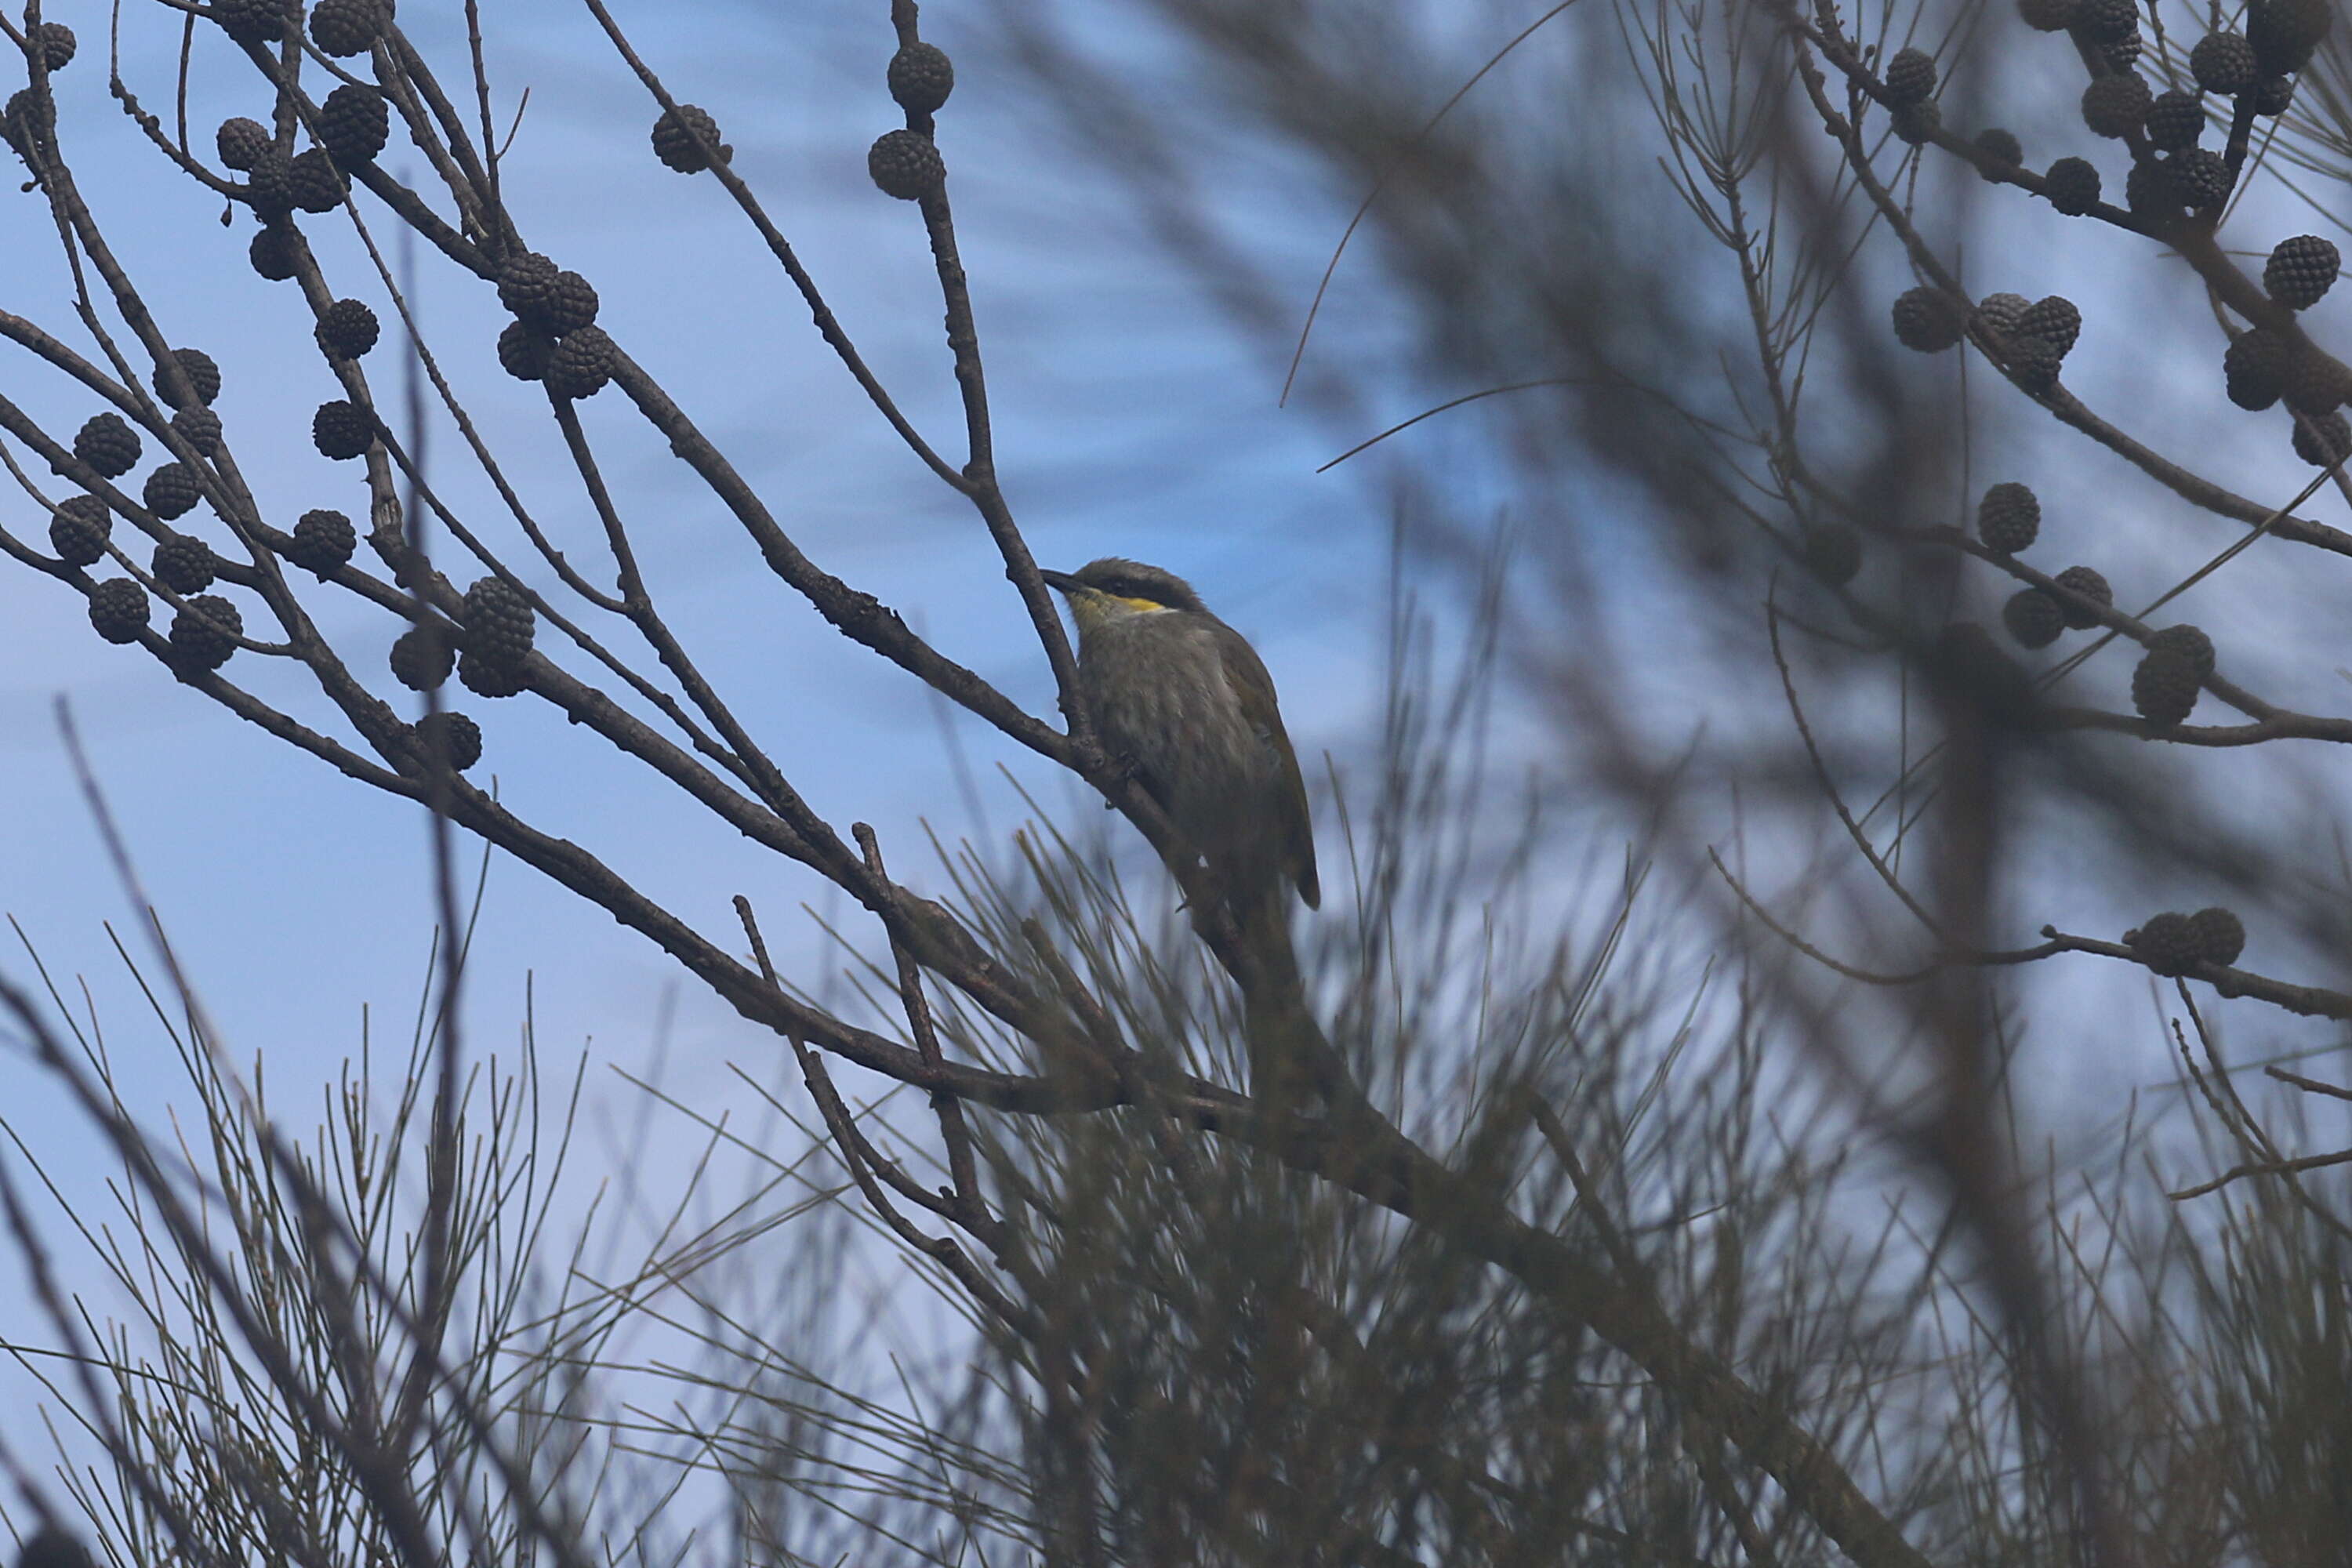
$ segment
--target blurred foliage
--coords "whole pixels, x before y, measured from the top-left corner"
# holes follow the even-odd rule
[[[2320,509],[2352,497],[2336,460],[2284,485],[2260,460],[2186,442],[2169,456],[2086,399],[2139,351],[2116,312],[1961,280],[1989,252],[2016,275],[2092,236],[2167,255],[2194,292],[2156,319],[2197,335],[2174,426],[2192,428],[2242,384],[2252,351],[2298,368],[2263,448],[2326,447],[2352,376],[2189,204],[2190,162],[2122,137],[2140,196],[2061,216],[2032,168],[1979,140],[1996,112],[2041,147],[2062,138],[2088,79],[2188,81],[2211,17],[2034,3],[1845,16],[1776,5],[1593,4],[1517,15],[1338,0],[1156,0],[1140,72],[1133,41],[1066,10],[1000,6],[986,58],[1084,131],[1276,363],[1294,345],[1268,330],[1299,291],[1220,215],[1215,183],[1253,154],[1362,200],[1299,353],[1294,390],[1377,450],[1393,500],[1391,631],[1381,732],[1324,801],[1330,899],[1295,941],[1204,896],[1203,866],[1083,721],[1066,731],[942,657],[888,606],[802,556],[779,517],[665,390],[593,323],[585,278],[534,258],[503,202],[485,62],[470,74],[480,130],[373,0],[321,0],[289,33],[273,0],[215,0],[188,27],[218,31],[280,92],[223,175],[149,120],[179,174],[246,205],[324,332],[332,291],[266,163],[308,137],[349,150],[355,100],[309,95],[354,58],[440,183],[411,189],[363,159],[304,165],[348,178],[515,318],[501,359],[538,380],[604,534],[616,590],[593,585],[514,496],[469,521],[433,493],[355,355],[331,352],[348,397],[320,413],[321,450],[364,459],[370,518],[279,531],[246,490],[74,182],[47,74],[73,63],[34,11],[9,24],[29,85],[9,101],[9,138],[58,220],[90,352],[1,316],[18,347],[112,405],[184,468],[117,491],[110,435],[69,440],[0,398],[12,471],[54,520],[48,552],[0,534],[20,566],[89,595],[100,633],[442,826],[441,967],[420,1005],[402,1089],[379,1090],[365,1052],[302,1135],[268,1110],[258,1066],[240,1073],[155,926],[135,969],[177,1051],[195,1134],[163,1135],[124,1106],[116,1056],[58,986],[4,1000],[28,1058],[74,1095],[123,1173],[106,1222],[68,1213],[109,1302],[75,1284],[17,1170],[0,1171],[43,1326],[8,1337],[75,1427],[44,1477],[1,1433],[29,1568],[89,1534],[124,1568],[335,1564],[2338,1563],[2352,1538],[2351,1090],[2268,1061],[2342,1049],[2340,791],[2305,791],[2294,816],[2242,809],[2255,791],[2294,792],[2280,744],[2352,742],[2265,653],[2282,628],[2326,626],[2322,574],[2290,570],[2303,595],[2215,624],[2200,646],[2163,605],[2241,560],[2352,556]],[[1118,807],[1074,829],[1042,806],[1013,843],[940,847],[938,898],[886,868],[872,828],[816,812],[704,676],[638,574],[577,403],[612,385],[739,524],[763,568],[831,625]],[[799,1083],[715,1107],[638,1086],[699,1150],[672,1191],[641,1186],[644,1139],[614,1152],[625,1203],[558,1202],[577,1081],[546,1097],[535,1052],[473,1066],[456,1036],[463,922],[454,827],[570,887],[656,943],[740,1014],[790,1044]],[[464,776],[466,729],[408,723],[310,620],[284,563],[411,624],[401,684],[529,694],[875,923],[837,927],[847,982],[777,974],[752,905],[709,933]],[[723,189],[908,449],[1002,552],[1066,700],[1072,652],[999,483],[983,360],[943,172],[958,155],[942,60],[891,5],[905,125],[875,143],[874,183],[910,205],[937,263],[965,452],[916,431],[848,339],[704,116],[679,102],[594,0],[671,167]],[[2257,111],[2258,88],[2209,95],[2230,187],[2342,179],[2352,33],[2308,0],[2268,0],[2247,25],[2296,102]],[[2122,540],[2101,573],[1975,521],[1983,468],[2045,425],[2228,541]],[[2060,1157],[2021,1082],[2029,1042],[2129,1037],[2086,975],[2152,986],[2194,1137],[2120,1103],[2096,1162]],[[2143,918],[2121,941],[2061,928],[2189,887],[2252,917]],[[146,568],[30,477],[48,469],[159,543]],[[110,622],[94,564],[175,611],[174,630]],[[317,727],[223,670],[299,666]],[[166,526],[193,482],[224,545],[201,561]],[[2078,635],[2029,664],[1990,626]],[[425,514],[448,530],[446,561],[423,549]],[[471,554],[489,574],[461,588],[445,569]]]

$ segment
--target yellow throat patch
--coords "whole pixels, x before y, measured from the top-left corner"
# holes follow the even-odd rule
[[[1167,605],[1148,598],[1111,595],[1093,588],[1067,595],[1074,618],[1082,631],[1129,615],[1149,613],[1169,609]]]

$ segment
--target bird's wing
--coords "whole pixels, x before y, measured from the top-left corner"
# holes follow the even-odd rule
[[[1281,720],[1273,679],[1263,662],[1244,638],[1219,622],[1219,643],[1224,676],[1247,721],[1276,752],[1281,776],[1276,780],[1276,835],[1284,866],[1308,908],[1319,908],[1319,888],[1308,803],[1300,770]]]

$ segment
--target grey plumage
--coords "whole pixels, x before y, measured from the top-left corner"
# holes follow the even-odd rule
[[[1079,691],[1107,750],[1134,764],[1140,781],[1226,885],[1229,903],[1278,893],[1286,878],[1311,909],[1320,902],[1306,790],[1280,716],[1271,677],[1247,641],[1208,611],[1188,584],[1165,570],[1109,557],[1071,574],[1045,573],[1046,583],[1066,595],[1079,630]]]

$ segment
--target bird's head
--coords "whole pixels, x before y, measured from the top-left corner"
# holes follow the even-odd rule
[[[1041,579],[1066,597],[1081,633],[1122,617],[1167,610],[1202,612],[1205,606],[1187,582],[1164,569],[1120,558],[1101,558],[1073,573],[1044,571]]]

